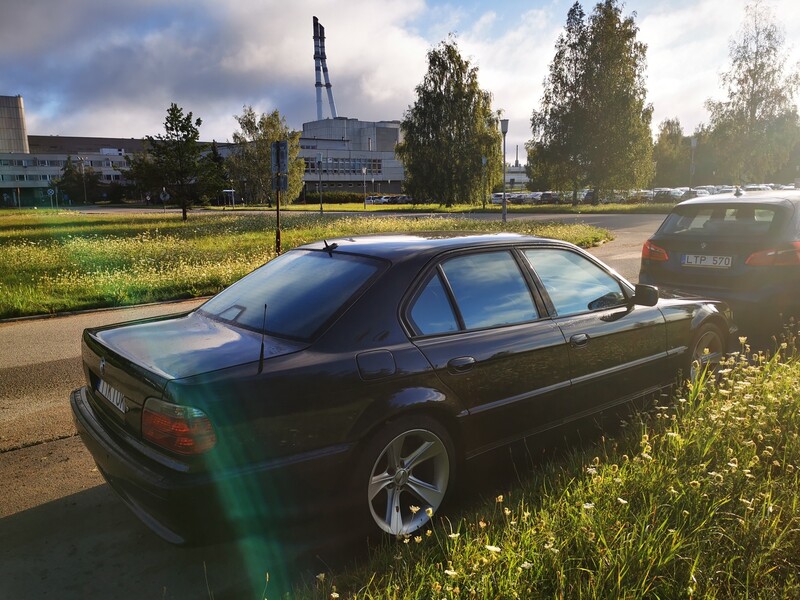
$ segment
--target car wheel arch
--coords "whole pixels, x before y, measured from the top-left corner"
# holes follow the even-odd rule
[[[706,319],[698,328],[693,329],[686,355],[687,362],[684,366],[691,382],[696,380],[701,371],[706,369],[701,365],[697,365],[698,360],[695,355],[701,351],[699,344],[702,342],[711,344],[710,350],[713,357],[709,362],[709,369],[714,373],[719,367],[720,363],[729,350],[728,345],[726,326],[717,319]],[[718,343],[720,347],[718,349],[714,348]],[[700,363],[705,362],[700,359]]]
[[[363,446],[382,429],[401,419],[418,416],[428,417],[434,419],[447,430],[456,448],[456,453],[459,457],[464,455],[462,441],[463,437],[461,429],[458,423],[458,413],[450,403],[443,399],[438,401],[422,401],[417,403],[400,406],[388,406],[384,403],[374,403],[358,420],[351,430],[351,439],[356,440],[356,446]]]

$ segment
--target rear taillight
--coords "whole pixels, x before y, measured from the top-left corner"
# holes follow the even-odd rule
[[[784,247],[767,249],[751,254],[745,262],[749,266],[796,266],[800,265],[800,242],[791,242],[791,243]]]
[[[195,455],[205,453],[216,445],[216,435],[212,424],[203,411],[192,407],[182,406],[151,398],[146,400],[142,414],[142,434],[145,439],[168,450],[185,455]]]
[[[648,240],[644,244],[642,250],[642,259],[646,259],[656,261],[667,261],[669,258],[667,251]]]

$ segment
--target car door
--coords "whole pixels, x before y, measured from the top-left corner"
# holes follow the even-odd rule
[[[555,323],[544,317],[542,299],[532,292],[530,274],[510,248],[453,255],[441,260],[426,276],[408,307],[407,318],[416,345],[425,355],[440,379],[458,398],[466,410],[463,419],[468,456],[480,453],[546,428],[553,419],[558,405],[570,386],[569,361],[565,339]]]
[[[657,307],[635,305],[629,300],[630,294],[616,277],[590,258],[568,248],[544,247],[527,249],[523,253],[542,285],[558,326],[568,343],[572,389],[569,399],[564,405],[565,420],[582,417],[631,399],[649,390],[654,390],[673,376],[666,367],[666,328],[664,316]]]

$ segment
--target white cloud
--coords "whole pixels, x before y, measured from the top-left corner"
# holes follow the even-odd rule
[[[494,104],[510,121],[508,140],[509,154],[530,137],[529,119],[539,100],[556,39],[565,22],[571,0],[500,1],[490,4],[433,0],[352,0],[346,3],[333,0],[241,0],[237,2],[149,0],[128,3],[93,0],[28,0],[3,13],[0,55],[0,95],[24,95],[29,134],[135,137],[161,132],[168,104],[173,101],[203,119],[202,138],[229,139],[236,126],[233,118],[247,103],[262,113],[278,108],[293,128],[316,117],[312,31],[313,14],[325,25],[328,65],[339,115],[368,120],[399,119],[415,98],[414,88],[421,82],[427,67],[426,52],[454,31],[463,54],[479,67],[480,85],[494,94]],[[666,117],[678,117],[688,132],[707,119],[703,103],[709,98],[720,98],[719,73],[727,67],[728,41],[739,29],[744,15],[745,0],[629,0],[622,11],[627,15],[635,10],[640,39],[648,45],[647,95],[654,106],[654,128]],[[776,0],[769,2],[777,21],[785,26],[789,45],[798,40],[795,23],[800,23],[800,1]],[[794,62],[800,58],[798,48],[792,47]],[[594,3],[586,2],[583,8],[590,14]]]

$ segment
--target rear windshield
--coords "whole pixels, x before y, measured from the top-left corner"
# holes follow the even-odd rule
[[[694,235],[745,236],[757,236],[772,233],[782,220],[781,216],[784,212],[780,206],[763,206],[751,204],[723,205],[699,205],[677,206],[660,227],[659,233],[665,234],[690,236]]]
[[[378,261],[362,257],[317,251],[301,251],[297,250],[281,255],[224,290],[201,306],[199,310],[204,315],[249,329],[280,337],[302,340],[309,340],[376,275],[383,265]]]

